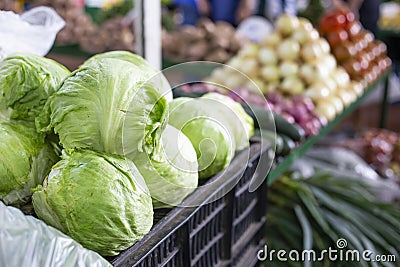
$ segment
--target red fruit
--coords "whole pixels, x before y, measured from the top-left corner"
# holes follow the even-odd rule
[[[379,57],[381,53],[379,45],[378,46],[375,42],[371,42],[373,43],[370,43],[367,49],[371,51],[372,51],[373,54],[375,58],[378,58]]]
[[[349,11],[348,13],[347,11],[346,18],[347,22],[350,23],[355,21],[355,15],[354,13]]]
[[[370,74],[372,73],[366,73],[364,76],[364,78],[367,84],[370,85],[373,81],[374,83],[374,77]]]
[[[333,53],[337,60],[341,62],[341,61],[345,61],[353,57],[357,54],[357,50],[355,46],[351,43],[347,41],[342,44],[338,45],[337,46],[333,48]]]
[[[373,67],[370,66],[367,72],[367,80],[369,76],[371,80],[371,82],[374,82],[378,77],[379,73],[376,72]]]
[[[362,76],[361,73],[362,70],[360,62],[354,59],[350,59],[343,64],[343,67],[350,76],[352,79],[359,78]]]
[[[374,64],[372,68],[372,70],[377,76],[377,77],[381,74],[383,70],[380,70],[382,69],[378,66],[380,65]]]
[[[344,6],[337,8],[336,12],[337,12],[341,14],[345,15],[346,19],[346,22],[353,22],[355,20],[355,16],[353,12],[352,12],[347,8]]]
[[[366,53],[369,60],[370,61],[375,61],[376,57],[375,53],[374,55],[373,47],[370,45],[363,51]]]
[[[369,43],[365,37],[364,39],[364,34],[362,33],[360,33],[356,35],[350,37],[350,39],[355,45],[358,51],[361,51],[368,47]]]
[[[336,30],[341,29],[345,26],[346,22],[346,16],[342,14],[335,11],[333,12],[325,13],[322,17],[320,21],[320,26],[319,28],[321,33],[326,34],[332,31]]]
[[[374,56],[373,52],[366,50],[364,50],[365,55],[366,59],[370,62],[373,62],[375,60],[375,56]]]
[[[359,34],[361,32],[362,28],[361,23],[357,21],[353,21],[353,22],[348,23],[345,28],[346,31],[348,32],[349,36],[353,36]]]
[[[343,43],[348,40],[348,36],[349,37],[347,32],[343,30],[335,30],[337,31],[332,31],[328,33],[327,38],[328,41],[332,48],[338,45]]]
[[[358,54],[355,58],[358,63],[359,61],[359,63],[361,67],[361,71],[362,73],[367,71],[369,67],[370,63],[367,58],[365,54],[365,53],[362,52]]]
[[[385,70],[389,69],[390,68],[392,64],[392,60],[388,57],[387,56],[384,60],[386,65],[386,69]]]
[[[364,46],[362,42],[355,42],[354,45],[355,48],[358,54],[360,52],[364,49],[363,45]]]
[[[379,49],[379,55],[377,56],[386,55],[387,51],[387,47],[386,46],[382,41],[376,40],[372,42],[376,45],[377,49]]]
[[[358,35],[360,35],[357,37],[363,40],[369,44],[375,40],[373,39],[375,39],[373,34],[370,31],[365,30],[361,31]]]

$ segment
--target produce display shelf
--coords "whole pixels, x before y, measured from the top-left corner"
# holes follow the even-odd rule
[[[304,154],[308,150],[319,140],[326,135],[340,122],[356,108],[369,94],[377,88],[380,83],[384,82],[386,88],[387,86],[387,82],[390,71],[390,69],[383,74],[373,83],[369,86],[359,98],[344,109],[342,113],[336,116],[334,120],[330,121],[327,125],[322,128],[321,129],[318,134],[309,138],[296,148],[280,162],[270,171],[267,177],[267,184],[270,185],[275,181],[286,171],[290,168],[292,164]],[[387,91],[385,87],[383,98],[384,103],[387,96]]]
[[[267,187],[266,182],[254,192],[249,192],[248,188],[261,157],[267,153],[271,147],[270,143],[266,141],[260,142],[260,138],[253,138],[250,147],[238,153],[226,169],[204,183],[208,186],[201,186],[182,202],[181,206],[170,209],[156,210],[153,228],[143,239],[114,258],[107,258],[113,266],[138,266],[143,267],[152,266],[169,266],[173,267],[186,266],[258,266],[257,251],[263,247],[265,230],[267,204]]]

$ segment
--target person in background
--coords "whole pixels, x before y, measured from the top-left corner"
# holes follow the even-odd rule
[[[297,0],[259,0],[258,8],[259,12],[260,15],[264,16],[271,21],[275,21],[277,17],[279,17],[281,14],[286,13],[292,15],[296,15],[297,13]]]
[[[351,10],[355,15],[356,19],[359,19],[364,28],[372,32],[376,37],[378,32],[378,23],[380,12],[379,8],[380,6],[381,0],[346,0],[348,1],[340,0],[332,0],[333,6],[336,7],[340,7],[345,6]]]
[[[174,0],[173,3],[176,6],[178,10],[182,15],[183,19],[182,24],[187,25],[187,24],[191,25],[195,25],[199,19],[201,17],[200,16],[197,5],[196,0]]]
[[[255,7],[255,0],[196,0],[198,9],[201,16],[206,16],[215,21],[225,21],[235,26],[241,22],[244,19],[252,15],[254,11]]]

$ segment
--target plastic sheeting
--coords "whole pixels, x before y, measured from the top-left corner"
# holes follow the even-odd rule
[[[354,152],[350,150],[344,148],[336,147],[323,147],[321,148],[314,148],[307,151],[306,156],[314,159],[326,164],[331,165],[333,171],[343,171],[346,173],[354,173],[355,175],[373,180],[376,180],[380,178],[378,174],[359,156]]]
[[[305,156],[295,161],[291,168],[291,170],[296,172],[303,177],[310,177],[318,171],[322,171],[331,174],[349,178],[350,179],[363,179],[370,184],[377,188],[375,194],[378,199],[385,202],[393,202],[400,198],[400,187],[393,181],[387,179],[383,179],[360,157],[352,151],[344,148],[323,147],[319,148],[313,148],[306,152]]]
[[[59,266],[66,267],[84,267],[88,266],[95,267],[111,266],[111,264],[104,259],[98,254],[90,250],[86,249],[69,237],[57,230],[47,225],[43,222],[31,216],[24,215],[20,210],[13,207],[9,207],[0,202],[0,266],[15,267],[27,266],[34,267],[55,267]]]
[[[15,53],[30,53],[44,56],[52,48],[57,33],[64,27],[65,23],[63,19],[52,9],[47,7],[36,7],[20,15],[18,15],[10,11],[0,11],[0,61],[4,58]]]

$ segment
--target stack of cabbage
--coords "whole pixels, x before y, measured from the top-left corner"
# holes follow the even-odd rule
[[[55,136],[50,126],[47,131],[37,127],[51,121],[51,104],[60,99],[75,99],[68,103],[61,101],[57,103],[58,111],[65,110],[63,124],[73,137],[78,124],[81,129],[81,138],[99,138],[93,125],[88,125],[78,117],[74,122],[68,114],[80,114],[89,118],[89,106],[84,110],[78,110],[85,104],[82,96],[91,93],[91,97],[98,93],[106,96],[103,100],[112,102],[118,87],[110,88],[108,92],[97,85],[79,94],[79,89],[85,89],[86,81],[94,82],[83,75],[86,69],[88,75],[95,74],[96,68],[83,67],[72,74],[54,61],[33,55],[22,55],[8,58],[0,63],[0,72],[1,110],[4,118],[0,128],[2,139],[0,146],[0,186],[1,200],[8,204],[19,204],[21,198],[25,202],[30,198],[32,188],[36,187],[32,198],[35,211],[39,218],[67,234],[86,247],[104,255],[115,255],[138,241],[150,230],[153,220],[152,202],[143,178],[131,161],[119,155],[113,155],[103,152],[115,152],[101,149],[97,153],[86,148],[96,150],[94,146],[75,146],[80,140],[64,140],[59,128],[54,128]],[[64,150],[61,161],[46,141],[51,136],[58,138]],[[105,73],[97,76],[99,82],[105,81],[98,77],[106,77],[117,80],[119,75]],[[83,78],[77,82],[76,89],[69,87],[78,74]],[[105,116],[112,116],[113,110],[104,110]],[[68,87],[76,98],[68,98]],[[121,87],[121,90],[129,91],[130,87]],[[102,132],[102,136],[115,137]],[[131,79],[124,83],[131,85]],[[99,105],[98,109],[107,108]]]
[[[178,98],[172,101],[170,105],[170,124],[179,129],[186,134],[195,148],[198,157],[199,171],[199,178],[207,178],[215,174],[225,168],[230,162],[233,157],[236,150],[241,150],[249,146],[249,138],[253,135],[254,127],[252,118],[246,113],[240,104],[228,97],[217,93],[208,93],[196,99],[185,97]]]
[[[49,172],[52,165],[58,161],[58,156],[52,145],[45,139],[45,135],[37,133],[34,124],[35,117],[40,113],[48,97],[53,94],[61,81],[69,74],[68,70],[54,61],[31,55],[9,57],[0,63],[0,134],[1,138],[0,145],[0,200],[9,205],[20,206],[25,204],[30,200],[32,188],[42,183],[44,178]]]
[[[179,205],[186,196],[195,190],[199,178],[207,178],[220,171],[228,165],[235,151],[247,147],[253,130],[253,122],[238,104],[226,97],[213,93],[198,99],[172,99],[171,88],[165,77],[149,66],[145,60],[129,52],[116,51],[94,56],[71,74],[59,65],[47,59],[30,56],[15,57],[17,61],[11,62],[9,58],[0,64],[0,90],[4,96],[0,101],[4,110],[11,107],[10,118],[35,120],[36,131],[32,125],[32,133],[40,137],[56,135],[63,150],[61,160],[52,167],[51,171],[43,166],[52,166],[54,161],[47,160],[38,167],[30,160],[27,167],[29,171],[40,169],[44,175],[29,175],[35,178],[34,183],[29,184],[29,189],[36,186],[32,197],[34,209],[38,217],[72,237],[86,247],[106,256],[115,255],[138,241],[151,229],[154,209]],[[17,183],[10,180],[8,170],[0,173],[0,192]],[[1,157],[0,167],[20,163],[25,156],[16,162],[4,153]],[[45,153],[30,152],[33,159]],[[20,70],[22,64],[30,65],[26,69]],[[20,96],[12,98],[6,96],[11,93]],[[57,67],[64,70],[64,75],[60,75]],[[52,83],[57,75],[61,76],[56,82]],[[21,144],[29,143],[21,138]],[[10,72],[13,68],[19,71]],[[28,86],[28,82],[35,86]]]

